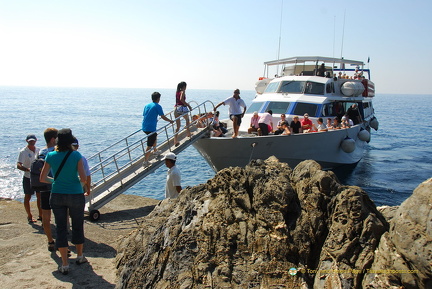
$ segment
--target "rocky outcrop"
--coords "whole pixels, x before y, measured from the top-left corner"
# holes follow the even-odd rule
[[[253,161],[244,168],[231,168],[222,170],[205,184],[183,190],[178,199],[162,201],[144,221],[141,228],[134,231],[120,242],[116,262],[118,273],[117,288],[362,288],[369,277],[368,270],[392,262],[383,257],[383,264],[376,263],[376,255],[380,254],[380,242],[389,231],[389,224],[363,190],[358,187],[341,185],[331,171],[322,171],[320,165],[313,161],[304,161],[293,170],[273,157],[265,161]],[[382,279],[372,278],[370,282],[380,283]],[[397,236],[387,238],[392,242]]]

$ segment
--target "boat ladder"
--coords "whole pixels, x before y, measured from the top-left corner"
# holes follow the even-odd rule
[[[192,120],[192,115],[207,115],[208,112],[213,111],[214,105],[211,101],[206,101],[194,107],[188,113],[190,121],[188,128],[192,135],[188,138],[187,133],[187,126],[182,127],[176,134],[176,123],[165,125],[157,130],[157,149],[161,151],[161,155],[151,155],[147,166],[143,166],[147,144],[147,139],[151,134],[147,135],[141,130],[136,131],[106,148],[93,155],[87,159],[90,167],[92,182],[92,187],[90,195],[86,197],[85,211],[90,214],[90,220],[94,221],[98,220],[100,216],[99,209],[160,167],[164,164],[163,157],[166,153],[171,152],[178,154],[199,139],[209,134],[209,124],[207,118],[203,118],[204,123],[204,127],[199,127],[198,120]],[[175,121],[174,110],[164,116]],[[174,142],[174,138],[177,133],[177,147]],[[178,119],[182,119],[183,125],[185,121],[181,115]],[[162,119],[160,123],[165,122]]]

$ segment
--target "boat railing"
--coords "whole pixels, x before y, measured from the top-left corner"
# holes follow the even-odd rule
[[[148,135],[145,134],[141,129],[134,132],[93,155],[87,159],[90,166],[92,182],[92,187],[98,186],[124,170],[135,165],[138,161],[142,159],[146,152],[148,137],[157,132],[158,137],[157,141],[159,146],[168,146],[169,152],[175,148],[174,140],[174,136],[183,133],[188,128],[192,131],[198,125],[198,120],[192,120],[192,116],[195,114],[201,115],[206,114],[214,109],[214,104],[210,101],[206,101],[200,104],[193,102],[189,102],[193,105],[192,110],[187,113],[191,121],[188,127],[183,128],[176,132],[176,120],[184,118],[184,114],[176,118],[174,114],[174,110],[164,115],[175,123],[169,123],[157,129],[157,131]]]

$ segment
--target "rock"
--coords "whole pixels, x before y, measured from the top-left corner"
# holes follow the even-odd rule
[[[429,179],[416,188],[411,196],[405,201],[393,212],[390,221],[390,230],[381,237],[380,244],[374,262],[371,267],[363,282],[364,288],[432,288],[432,183],[432,179]]]
[[[293,170],[273,157],[263,161],[253,161],[244,168],[230,168],[222,170],[205,184],[183,190],[178,199],[162,201],[146,218],[139,229],[134,231],[119,244],[116,265],[119,271],[116,288],[362,288],[368,272],[373,266],[380,239],[387,234],[390,239],[396,239],[389,230],[389,224],[362,188],[341,185],[332,171],[321,171],[319,164],[313,161],[303,161]]]

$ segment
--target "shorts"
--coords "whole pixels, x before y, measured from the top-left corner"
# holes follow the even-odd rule
[[[42,191],[41,194],[41,208],[44,210],[51,210],[50,201],[51,191]]]
[[[263,123],[259,123],[259,127],[261,130],[263,136],[265,136],[269,134],[269,126],[267,124]]]
[[[234,123],[234,117],[238,118],[237,119],[237,124],[239,127],[242,121],[242,114],[238,114],[236,115],[232,114],[231,113],[230,118]]]
[[[155,143],[157,138],[157,134],[155,131],[154,134],[150,135],[147,139],[147,145],[148,147],[152,147]],[[152,134],[150,133],[154,133],[149,131],[144,131],[147,135]]]
[[[23,186],[24,194],[27,195],[32,195],[36,192],[35,191],[32,187],[30,182],[30,178],[24,177],[23,178],[22,184]]]

